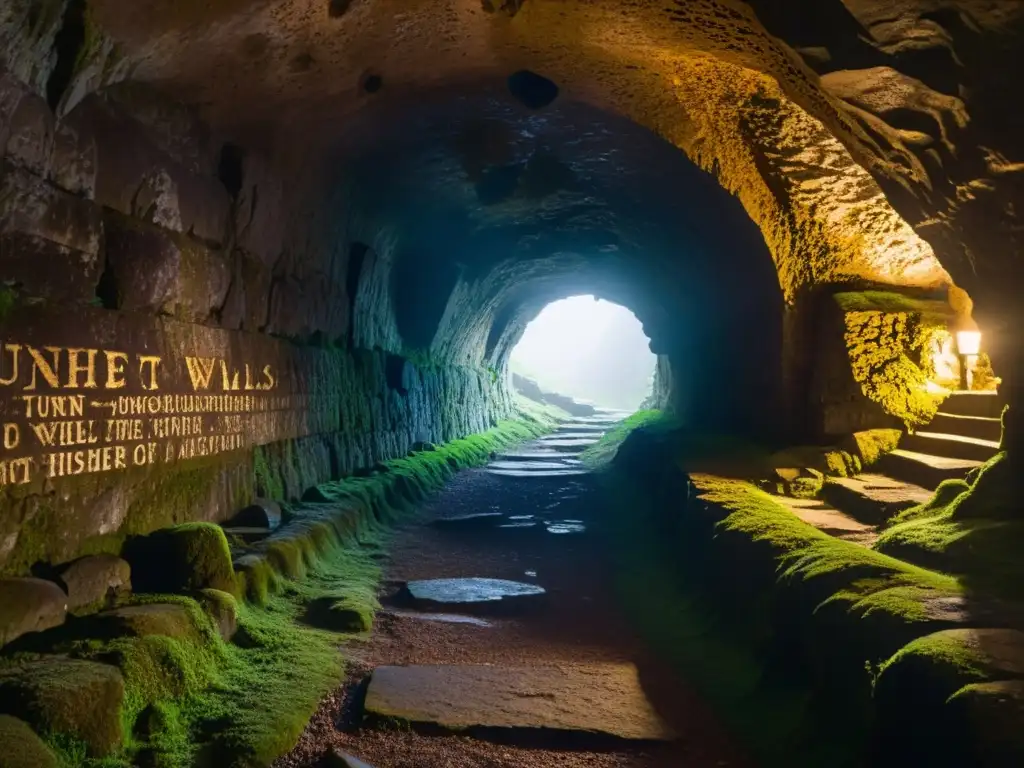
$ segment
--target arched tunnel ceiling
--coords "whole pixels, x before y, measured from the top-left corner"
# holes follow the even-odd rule
[[[774,251],[788,296],[807,283],[853,274],[885,281],[934,286],[949,281],[929,251],[881,196],[883,188],[903,216],[940,248],[944,265],[971,284],[986,218],[978,212],[983,202],[997,219],[1015,215],[1013,206],[1000,202],[1017,183],[1016,136],[990,95],[1013,55],[1024,9],[1016,0],[857,0],[678,0],[666,3],[558,0],[232,0],[220,3],[88,0],[89,16],[110,40],[91,49],[92,59],[69,92],[73,99],[112,80],[128,77],[160,85],[200,108],[219,134],[293,153],[320,152],[353,115],[376,103],[402,100],[430,88],[452,88],[530,67],[558,82],[564,99],[583,101],[626,116],[668,138],[739,195]],[[1014,226],[989,227],[986,243],[1013,236]],[[381,88],[371,95],[361,87],[368,75],[378,76]],[[989,270],[1006,268],[993,258]]]
[[[392,222],[399,317],[432,295],[449,296],[456,284],[475,285],[476,304],[442,318],[445,305],[426,306],[421,315],[404,323],[403,335],[409,340],[413,329],[436,328],[444,318],[449,339],[472,327],[485,338],[490,318],[526,302],[535,313],[548,301],[579,291],[595,292],[631,306],[649,323],[657,323],[658,304],[700,303],[727,280],[737,298],[745,293],[744,282],[764,282],[769,292],[780,292],[764,242],[740,205],[674,147],[633,122],[580,103],[562,101],[538,113],[517,106],[499,86],[406,108],[392,119],[372,118],[372,132],[355,131],[343,155],[359,159],[337,169],[339,179],[357,188],[348,195],[382,221]],[[425,347],[435,339],[433,334],[414,340]]]

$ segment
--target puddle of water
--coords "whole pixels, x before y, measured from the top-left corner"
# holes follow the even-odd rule
[[[547,526],[548,533],[563,535],[568,534],[584,533],[586,529],[585,525],[565,521],[567,522],[552,523]]]
[[[518,521],[533,520],[535,516],[533,515],[514,515],[507,518],[513,521]]]
[[[518,529],[533,528],[539,524],[535,521],[527,521],[523,522],[519,522],[503,524],[496,527],[502,529]]]
[[[461,604],[497,601],[510,598],[532,597],[545,594],[545,589],[535,585],[498,579],[471,577],[407,582],[406,588],[413,598],[419,601],[454,604]]]
[[[527,577],[536,578],[537,576],[537,572],[535,571],[526,571],[525,574]]]

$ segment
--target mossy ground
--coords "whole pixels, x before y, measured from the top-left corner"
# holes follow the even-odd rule
[[[874,545],[877,550],[923,565],[957,574],[970,590],[1017,600],[1024,599],[1024,562],[1019,555],[1024,549],[1024,523],[1017,517],[1016,478],[1006,453],[999,453],[970,480],[948,480],[939,485],[932,499],[924,504],[909,509],[894,517]]]
[[[658,410],[653,409],[639,411],[626,418],[602,436],[600,440],[587,448],[580,456],[580,460],[591,469],[597,469],[605,466],[613,460],[621,444],[634,430],[647,426],[655,427],[666,423],[663,413]]]
[[[196,599],[183,595],[148,595],[131,598],[134,604],[172,603],[184,607],[182,626],[158,635],[106,637],[82,624],[70,628],[61,643],[47,649],[118,666],[125,678],[125,698],[120,714],[125,743],[110,757],[90,757],[84,740],[57,733],[47,739],[63,765],[90,768],[125,768],[138,765],[171,768],[199,765],[235,767],[266,766],[293,746],[322,699],[342,676],[344,661],[340,645],[358,640],[359,633],[333,631],[320,626],[310,608],[327,601],[359,616],[359,629],[369,624],[378,606],[375,595],[381,572],[374,557],[386,548],[389,524],[426,493],[444,483],[458,468],[486,461],[493,449],[549,431],[564,415],[543,406],[525,406],[522,420],[505,422],[488,431],[387,463],[387,472],[322,484],[312,494],[317,503],[291,506],[293,528],[258,551],[265,565],[239,579],[239,592],[258,599],[237,602],[238,629],[233,642],[224,642],[213,619]],[[208,591],[195,596],[209,607]],[[363,513],[350,517],[344,510],[359,508]]]
[[[863,765],[875,729],[872,690],[875,672],[910,641],[934,630],[930,603],[960,600],[964,589],[956,579],[829,536],[802,521],[750,481],[772,456],[757,446],[722,437],[690,435],[650,416],[632,440],[616,435],[619,456],[602,476],[613,509],[629,509],[629,515],[611,515],[606,527],[617,564],[617,586],[630,615],[649,643],[700,689],[762,765]],[[681,471],[670,475],[656,454],[670,449],[669,464]],[[870,457],[878,445],[871,439],[856,452]]]

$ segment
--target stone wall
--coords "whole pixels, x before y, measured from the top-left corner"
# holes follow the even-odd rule
[[[289,241],[289,215],[295,208],[269,158],[216,143],[191,112],[127,84],[86,98],[59,120],[36,89],[0,71],[0,513],[0,572],[21,573],[40,562],[61,563],[87,552],[118,551],[126,536],[189,520],[223,521],[258,494],[294,499],[312,485],[405,453],[418,441],[442,442],[485,429],[512,413],[511,397],[489,372],[432,361],[428,354],[398,354],[403,341],[393,332],[385,349],[366,323],[394,328],[384,259],[341,241],[326,244],[309,225]]]

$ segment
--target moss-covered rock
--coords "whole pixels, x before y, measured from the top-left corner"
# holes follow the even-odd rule
[[[239,594],[257,605],[264,605],[269,595],[276,591],[279,580],[278,574],[268,558],[259,554],[251,553],[242,556],[233,563],[236,574],[237,590]]]
[[[882,665],[874,686],[874,697],[878,713],[879,737],[887,746],[894,761],[909,760],[916,764],[946,766],[973,765],[1014,765],[1020,762],[1009,761],[1005,746],[980,737],[982,733],[969,731],[966,709],[976,703],[968,692],[972,686],[1000,681],[1024,679],[1024,633],[1006,629],[954,629],[934,633],[911,642]],[[980,755],[994,752],[1000,757],[993,762],[982,761]],[[959,694],[967,694],[958,702]]]
[[[84,615],[99,610],[112,604],[131,591],[131,568],[126,561],[114,555],[104,554],[80,558],[61,570],[59,579],[67,592],[68,600],[68,611],[76,615]]]
[[[214,589],[204,589],[197,595],[196,599],[213,621],[219,633],[224,640],[230,641],[237,631],[238,623],[238,604],[234,596],[229,593]]]
[[[977,766],[1001,766],[1024,765],[1024,730],[1020,727],[1024,719],[1024,680],[1003,680],[991,682],[969,684],[956,692],[950,700],[951,719],[966,723],[966,734],[971,742],[968,750]]]
[[[58,768],[58,758],[34,731],[25,722],[10,716],[0,715],[0,768]]]
[[[228,542],[220,526],[208,523],[189,523],[162,530],[130,541],[125,550],[125,556],[131,565],[136,591],[158,593],[189,592],[212,588],[234,594],[237,588]]]
[[[0,648],[27,633],[42,631],[62,624],[66,618],[68,596],[55,583],[41,579],[29,578],[0,579]]]
[[[114,751],[122,742],[122,707],[125,695],[124,679],[118,669],[107,664],[60,657],[52,657],[0,670],[0,712],[20,718],[30,724],[37,732],[67,735],[84,743],[92,756],[105,756]]]
[[[341,597],[324,597],[316,600],[312,603],[307,614],[308,620],[315,625],[332,631],[346,633],[357,633],[368,632],[372,627],[374,613],[372,608],[367,602]]]
[[[97,614],[89,623],[96,635],[103,637],[117,637],[121,636],[142,637],[161,635],[173,638],[198,638],[199,633],[192,616],[184,605],[177,603],[153,603],[128,606]]]
[[[946,316],[921,310],[915,311],[884,309],[850,309],[839,298],[846,294],[837,297],[845,313],[845,338],[853,375],[867,397],[881,406],[885,412],[900,419],[910,428],[926,424],[934,417],[942,398],[928,389],[929,369],[922,352],[930,348],[936,334],[946,333]]]

